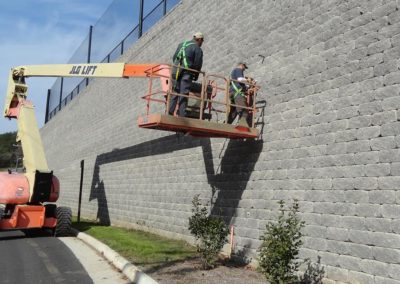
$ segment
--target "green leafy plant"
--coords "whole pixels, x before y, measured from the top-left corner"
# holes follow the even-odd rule
[[[228,227],[222,219],[214,216],[209,216],[207,208],[200,203],[199,195],[195,195],[192,201],[193,206],[192,211],[193,215],[189,219],[189,229],[191,233],[197,241],[197,250],[200,255],[204,269],[209,269],[214,267],[218,254],[226,242],[229,231]]]
[[[16,144],[16,132],[8,132],[10,133],[6,133],[0,134],[0,168],[8,168],[15,164],[15,157],[16,151],[13,145]]]
[[[299,280],[295,273],[301,264],[298,259],[299,250],[302,244],[302,233],[301,231],[305,224],[298,216],[299,205],[296,199],[289,210],[285,210],[285,204],[283,200],[279,202],[280,207],[279,211],[280,211],[277,222],[269,222],[266,226],[266,230],[263,236],[261,237],[262,243],[259,249],[259,266],[261,271],[271,284],[291,283],[295,283]]]
[[[321,258],[319,255],[316,263],[312,263],[311,260],[307,259],[306,258],[305,262],[307,266],[306,269],[304,273],[300,278],[300,283],[303,284],[322,284],[325,273],[325,269],[324,268],[321,264]]]

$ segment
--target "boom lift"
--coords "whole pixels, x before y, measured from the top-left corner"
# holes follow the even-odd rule
[[[91,78],[98,77],[117,78],[140,77],[149,79],[149,91],[143,98],[146,102],[146,113],[138,118],[138,127],[145,128],[181,132],[189,135],[207,137],[244,138],[256,138],[259,133],[255,127],[254,115],[256,112],[255,101],[253,97],[251,106],[247,108],[252,118],[251,127],[241,127],[227,124],[212,119],[212,113],[228,115],[229,107],[234,106],[229,99],[229,87],[231,80],[219,75],[207,75],[201,71],[201,83],[194,83],[192,92],[189,96],[188,112],[190,117],[177,117],[172,115],[151,113],[151,102],[160,103],[168,111],[171,95],[184,96],[173,91],[173,81],[171,75],[173,66],[162,64],[139,64],[105,63],[101,64],[69,64],[24,66],[13,68],[10,72],[3,116],[10,119],[17,119],[18,123],[17,141],[22,145],[24,173],[20,173],[11,171],[0,173],[0,204],[6,207],[0,207],[0,230],[40,228],[51,228],[56,235],[64,235],[69,233],[71,224],[71,209],[66,207],[58,207],[54,204],[58,199],[60,191],[59,181],[48,167],[35,116],[33,104],[27,99],[28,87],[25,81],[26,77],[80,77]],[[217,98],[222,92],[222,100]],[[254,89],[259,88],[253,84]]]

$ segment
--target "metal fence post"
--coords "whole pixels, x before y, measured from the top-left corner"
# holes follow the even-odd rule
[[[59,110],[61,110],[62,97],[63,93],[63,79],[65,78],[61,77],[60,91],[59,104]]]
[[[87,63],[90,63],[91,61],[91,57],[92,41],[93,27],[91,24],[89,30],[89,35],[88,50],[87,59]],[[89,78],[87,78],[86,81],[86,87],[89,83]]]
[[[49,104],[51,93],[51,89],[48,89],[47,94],[46,108],[45,117],[45,123],[47,123],[49,119]]]
[[[81,210],[82,192],[83,186],[84,168],[84,160],[81,160],[80,166],[81,170],[80,181],[79,193],[78,206],[78,214],[77,219],[78,223],[80,222]]]
[[[140,0],[140,4],[139,17],[139,24],[138,37],[140,38],[142,36],[143,28],[143,19],[144,15],[143,17],[144,10],[143,12],[144,8],[144,0]]]

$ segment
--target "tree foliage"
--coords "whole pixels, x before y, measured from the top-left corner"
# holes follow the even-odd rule
[[[266,230],[263,236],[261,237],[262,243],[260,247],[259,258],[259,264],[261,272],[265,275],[267,279],[271,284],[292,283],[296,283],[298,280],[296,273],[300,264],[298,257],[299,250],[302,244],[302,234],[301,230],[304,226],[304,222],[297,216],[299,207],[297,200],[294,202],[289,210],[285,210],[285,205],[284,201],[280,201],[280,213],[277,222],[269,222],[266,226]]]
[[[209,216],[207,208],[200,203],[199,195],[195,195],[192,202],[193,206],[192,210],[193,214],[189,219],[189,229],[191,233],[196,239],[198,241],[197,246],[197,250],[200,254],[204,269],[208,269],[213,267],[219,253],[226,242],[229,231],[228,227],[222,219],[213,216]]]
[[[9,133],[0,134],[0,168],[4,168],[11,167],[14,163],[15,165],[15,159],[14,159],[17,153],[16,152],[13,146],[16,142],[16,132],[7,132]]]

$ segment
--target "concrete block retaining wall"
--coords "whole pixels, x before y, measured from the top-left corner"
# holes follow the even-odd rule
[[[257,78],[262,87],[259,98],[266,101],[262,140],[250,141],[178,137],[173,133],[139,129],[136,125],[136,117],[144,111],[144,103],[138,98],[147,92],[147,82],[140,79],[97,79],[41,130],[50,166],[61,180],[62,192],[61,203],[72,207],[76,212],[79,187],[80,161],[85,160],[83,196],[83,216],[96,217],[107,223],[139,225],[170,236],[188,238],[187,222],[191,212],[191,200],[195,194],[212,203],[210,210],[215,214],[221,214],[236,227],[236,249],[254,258],[266,223],[277,215],[278,200],[299,200],[301,216],[306,223],[304,243],[300,256],[316,260],[320,255],[328,278],[332,281],[351,283],[400,283],[400,87],[400,19],[399,2],[380,0],[371,1],[291,0],[272,1],[184,0],[117,61],[124,62],[169,62],[178,43],[188,38],[196,31],[202,31],[206,36],[204,47],[204,70],[227,75],[238,61],[245,60],[250,68],[247,74]]]

